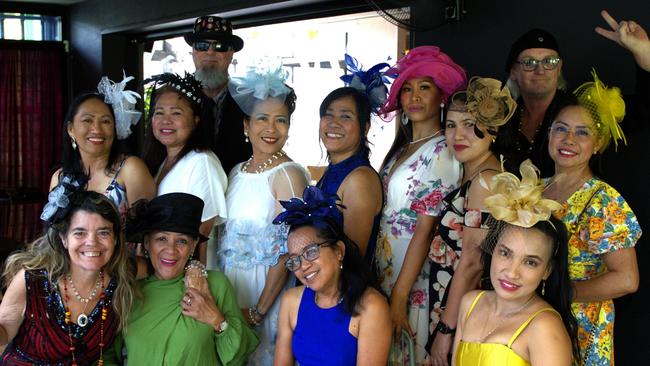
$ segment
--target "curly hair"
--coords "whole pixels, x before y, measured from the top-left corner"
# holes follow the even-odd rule
[[[59,222],[50,226],[43,235],[31,243],[23,250],[8,256],[3,274],[3,281],[7,287],[19,271],[23,269],[28,271],[45,270],[51,283],[56,283],[70,272],[71,260],[68,252],[64,246],[61,237],[68,232],[72,217],[79,211],[99,214],[102,218],[110,222],[115,236],[115,246],[113,254],[104,268],[105,272],[115,280],[117,284],[112,301],[113,308],[119,320],[119,329],[126,330],[127,319],[132,305],[135,291],[135,277],[127,262],[127,251],[122,232],[121,219],[117,209],[111,201],[100,193],[89,191],[82,191],[75,194],[70,203],[73,207],[66,216]]]

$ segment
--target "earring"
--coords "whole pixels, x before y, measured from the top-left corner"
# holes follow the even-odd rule
[[[406,126],[407,125],[409,121],[408,117],[405,112],[402,112],[400,120],[401,120],[402,125]]]
[[[440,122],[442,123],[444,120],[444,109],[445,105],[446,104],[442,103],[440,105]]]
[[[542,288],[541,293],[543,297],[545,294],[545,284],[546,280],[543,280],[542,284]]]
[[[71,145],[74,151],[77,147],[77,144],[75,138],[73,137],[71,137]]]
[[[340,266],[341,271],[343,269],[343,265],[341,261]]]
[[[244,131],[245,138],[245,142],[247,143],[249,142],[248,133],[247,131]]]

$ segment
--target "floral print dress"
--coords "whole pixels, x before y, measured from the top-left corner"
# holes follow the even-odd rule
[[[569,238],[569,276],[572,281],[588,280],[601,275],[608,271],[602,255],[621,249],[634,247],[642,232],[636,217],[622,196],[613,188],[606,183],[596,178],[591,178],[585,182],[583,186],[571,195],[563,205],[563,209],[555,214],[567,226]],[[594,366],[614,364],[613,340],[614,326],[614,304],[612,299],[595,302],[577,302],[572,304],[572,311],[578,321],[578,338],[581,360],[574,360],[574,365],[587,365]]]
[[[458,187],[462,174],[461,164],[454,158],[446,143],[444,136],[439,136],[425,143],[401,164],[393,169],[394,164],[403,150],[395,154],[386,165],[380,174],[382,179],[386,200],[381,219],[374,262],[381,288],[389,295],[399,275],[411,238],[414,234],[418,214],[438,217],[445,206],[443,198]],[[427,353],[425,347],[429,333],[429,273],[430,263],[427,258],[417,279],[412,288],[408,305],[410,327],[416,334],[414,351],[417,364],[422,364]],[[408,364],[408,354],[398,341],[393,347],[389,364]]]

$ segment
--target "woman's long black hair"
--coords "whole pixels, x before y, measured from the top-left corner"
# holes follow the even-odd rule
[[[352,97],[356,105],[360,134],[359,145],[355,154],[359,154],[368,159],[370,154],[370,149],[366,134],[366,129],[370,127],[371,119],[371,107],[367,96],[362,92],[352,87],[341,87],[334,90],[327,95],[322,102],[319,109],[320,117],[323,118],[330,104],[336,100],[348,97]]]
[[[86,93],[78,96],[73,100],[69,107],[64,120],[64,127],[62,130],[62,146],[63,150],[60,176],[66,175],[75,176],[89,176],[89,172],[88,168],[84,168],[81,156],[78,149],[72,149],[72,140],[68,133],[68,126],[73,123],[74,117],[77,113],[81,104],[91,99],[95,99],[105,104],[108,108],[113,119],[114,129],[114,138],[111,147],[107,164],[105,169],[105,173],[110,176],[116,172],[118,158],[122,155],[121,143],[117,140],[117,132],[115,124],[115,115],[111,104],[106,103],[102,94],[94,93]]]
[[[316,229],[318,237],[325,241],[335,243],[339,241],[343,243],[345,247],[345,252],[342,263],[343,267],[341,271],[341,280],[339,284],[339,291],[343,294],[345,310],[353,316],[357,316],[362,308],[361,299],[363,295],[368,288],[373,288],[381,293],[381,291],[371,270],[369,265],[364,259],[357,244],[345,235],[341,226],[333,220],[328,218],[322,218],[308,223],[304,223],[291,226],[289,234],[301,227],[312,227]]]
[[[547,302],[560,314],[565,327],[571,339],[574,358],[579,359],[577,339],[577,322],[571,311],[571,303],[575,292],[569,278],[568,247],[568,238],[565,224],[560,220],[552,216],[546,221],[539,221],[529,229],[521,228],[502,221],[494,221],[481,246],[483,248],[481,260],[484,268],[484,275],[489,278],[492,255],[495,246],[505,231],[514,229],[527,230],[534,229],[543,233],[553,244],[553,249],[550,266],[552,270],[548,278],[540,283],[536,290],[537,294]],[[491,287],[490,281],[482,281],[483,287]],[[544,294],[541,293],[544,288]]]
[[[188,139],[176,158],[174,164],[182,159],[185,155],[191,151],[203,151],[210,150],[211,146],[214,128],[214,120],[213,111],[209,105],[204,107],[200,104],[193,102],[184,95],[169,85],[164,85],[153,92],[151,99],[150,110],[146,132],[143,156],[143,159],[147,166],[151,175],[155,177],[160,167],[167,155],[167,151],[164,145],[157,140],[153,134],[152,120],[154,113],[155,106],[160,96],[166,93],[175,93],[179,98],[183,98],[190,104],[194,116],[199,116],[199,121],[192,131]],[[203,104],[210,102],[204,99]]]

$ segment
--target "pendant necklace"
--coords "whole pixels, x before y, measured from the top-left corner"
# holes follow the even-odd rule
[[[484,336],[479,339],[479,343],[484,343],[486,339],[498,329],[499,329],[506,319],[508,319],[519,313],[525,309],[531,302],[535,297],[534,293],[522,306],[516,309],[505,314],[499,322]]]
[[[77,319],[77,324],[81,327],[85,327],[88,323],[88,317],[85,313],[87,307],[90,301],[94,299],[97,293],[97,291],[101,286],[103,282],[103,274],[101,270],[98,275],[96,283],[90,294],[88,298],[85,298],[80,295],[73,282],[70,274],[67,274],[67,281],[72,289],[75,297],[78,301],[84,304],[84,305]]]

